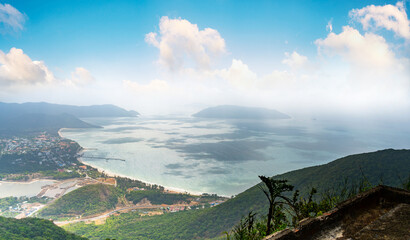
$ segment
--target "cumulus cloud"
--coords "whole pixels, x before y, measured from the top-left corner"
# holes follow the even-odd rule
[[[158,48],[160,52],[159,62],[171,70],[178,70],[184,67],[185,64],[193,63],[196,68],[201,69],[208,69],[210,66],[211,58],[219,55],[225,52],[225,42],[217,30],[209,28],[199,30],[198,26],[184,19],[169,19],[166,15],[160,19],[159,28],[160,28],[159,35],[153,32],[146,34],[145,39],[146,42]]]
[[[221,77],[226,80],[235,87],[247,89],[252,88],[254,87],[257,80],[257,76],[254,72],[249,69],[248,65],[244,64],[241,60],[233,59],[232,62],[231,66],[227,69],[217,70],[215,72],[217,76]]]
[[[4,34],[5,33],[9,32],[10,30],[15,31],[21,30],[23,29],[23,25],[25,21],[26,17],[20,12],[15,8],[9,4],[1,4],[0,2],[0,33]]]
[[[123,85],[127,88],[139,93],[160,93],[167,92],[171,89],[167,82],[162,80],[156,79],[155,79],[153,80],[147,84],[139,84],[139,83],[127,80],[123,81]]]
[[[405,8],[403,2],[398,2],[395,6],[390,4],[382,6],[377,6],[373,5],[367,6],[361,9],[354,9],[349,13],[352,18],[358,21],[363,25],[363,29],[367,30],[373,27],[376,28],[384,28],[392,31],[398,36],[402,37],[406,39],[410,39],[410,22],[407,16]]]
[[[334,103],[348,111],[356,108],[358,112],[371,109],[374,111],[381,108],[385,111],[397,107],[407,107],[409,100],[410,82],[409,75],[410,63],[409,59],[402,57],[398,57],[395,53],[393,47],[382,36],[372,33],[366,33],[362,34],[357,30],[349,26],[345,26],[340,34],[329,33],[325,39],[319,39],[315,41],[319,52],[328,64],[321,69],[328,75],[329,83],[325,82],[322,78],[322,83],[328,84],[327,92],[331,93],[329,99],[336,102]],[[332,58],[332,56],[340,56],[342,61],[337,58]]]
[[[395,55],[384,38],[381,36],[371,33],[366,33],[363,35],[357,30],[349,26],[345,26],[340,34],[331,33],[324,39],[319,39],[314,42],[316,44],[320,53],[324,53],[331,56],[334,55],[339,55],[343,57],[355,66],[362,68],[367,68],[383,70],[384,69],[389,69],[394,66],[400,68],[404,67],[396,60]]]
[[[287,51],[285,54],[285,56],[286,58],[281,62],[291,67],[292,68],[299,69],[307,67],[309,65],[308,58],[305,56],[301,55],[295,51],[291,54],[290,55]]]
[[[241,90],[250,91],[261,91],[270,90],[287,85],[288,86],[294,83],[293,80],[295,80],[295,74],[287,71],[283,71],[275,70],[268,74],[263,76],[259,76],[249,68],[249,66],[241,61],[242,60],[233,59],[230,67],[226,69],[216,70],[214,71],[214,75],[223,79],[227,81],[234,87]]]
[[[83,86],[91,83],[95,81],[95,79],[88,70],[82,67],[77,67],[74,72],[71,73],[71,79],[67,80],[67,83],[70,85],[79,86]]]
[[[46,66],[43,61],[34,61],[30,59],[30,57],[24,54],[23,50],[15,48],[11,48],[7,54],[0,50],[0,84],[8,86],[11,85],[32,85],[45,83],[49,83],[55,80],[53,73]]]
[[[52,84],[66,86],[84,86],[96,80],[87,69],[78,66],[71,74],[71,78],[64,80],[55,77],[53,73],[46,65],[43,61],[39,61],[33,60],[20,49],[15,48],[11,48],[8,54],[0,50],[0,86],[16,88]]]

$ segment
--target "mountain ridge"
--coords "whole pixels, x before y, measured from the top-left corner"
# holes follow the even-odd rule
[[[3,114],[7,114],[20,115],[26,113],[40,113],[52,115],[63,114],[63,113],[70,114],[74,116],[79,118],[94,117],[135,117],[139,115],[139,113],[133,110],[129,111],[111,104],[100,105],[78,106],[73,105],[57,104],[42,102],[11,103],[0,102],[0,112]]]
[[[51,133],[56,134],[59,129],[64,128],[97,128],[101,127],[86,122],[78,118],[95,117],[136,117],[140,114],[135,111],[129,111],[113,105],[102,105],[80,106],[53,104],[44,102],[12,103],[8,103],[0,102],[0,134],[5,135],[12,135],[29,134],[44,131],[48,131]]]

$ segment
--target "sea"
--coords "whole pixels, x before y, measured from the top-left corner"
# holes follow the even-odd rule
[[[293,170],[327,163],[338,158],[353,154],[374,151],[389,148],[402,149],[409,148],[410,128],[366,122],[359,123],[330,121],[313,119],[247,120],[227,120],[205,119],[182,116],[152,116],[154,117],[104,118],[83,118],[86,122],[101,126],[103,128],[75,129],[64,129],[60,132],[64,137],[76,141],[86,150],[81,161],[112,174],[129,177],[149,183],[161,185],[171,189],[198,194],[207,193],[228,196],[236,195],[259,182],[259,175],[271,176]]]

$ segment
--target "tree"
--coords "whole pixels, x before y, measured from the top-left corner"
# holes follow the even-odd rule
[[[293,191],[294,186],[290,185],[287,180],[275,180],[261,175],[259,177],[263,184],[259,184],[258,186],[263,192],[266,196],[269,202],[269,206],[267,224],[267,230],[266,235],[270,235],[272,228],[272,222],[274,215],[278,215],[278,211],[284,203],[291,206],[291,200],[284,195],[285,192]]]

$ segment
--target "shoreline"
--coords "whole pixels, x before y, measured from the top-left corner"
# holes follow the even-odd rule
[[[77,157],[77,160],[82,164],[95,169],[101,173],[105,174],[109,177],[117,177],[128,178],[137,181],[139,181],[145,184],[150,185],[157,185],[163,187],[165,191],[168,191],[182,193],[187,193],[189,194],[198,196],[203,194],[203,192],[198,192],[188,191],[184,189],[174,187],[166,186],[160,185],[162,184],[153,183],[135,178],[135,177],[128,176],[124,174],[118,174],[94,165],[89,163],[89,162],[84,161],[81,157]],[[66,139],[68,138],[64,137],[61,131],[63,131],[70,128],[62,128],[58,130],[58,135],[62,138]],[[83,147],[77,142],[80,145],[81,149],[77,154],[81,154],[88,150],[87,149]],[[73,141],[75,140],[69,139]]]

